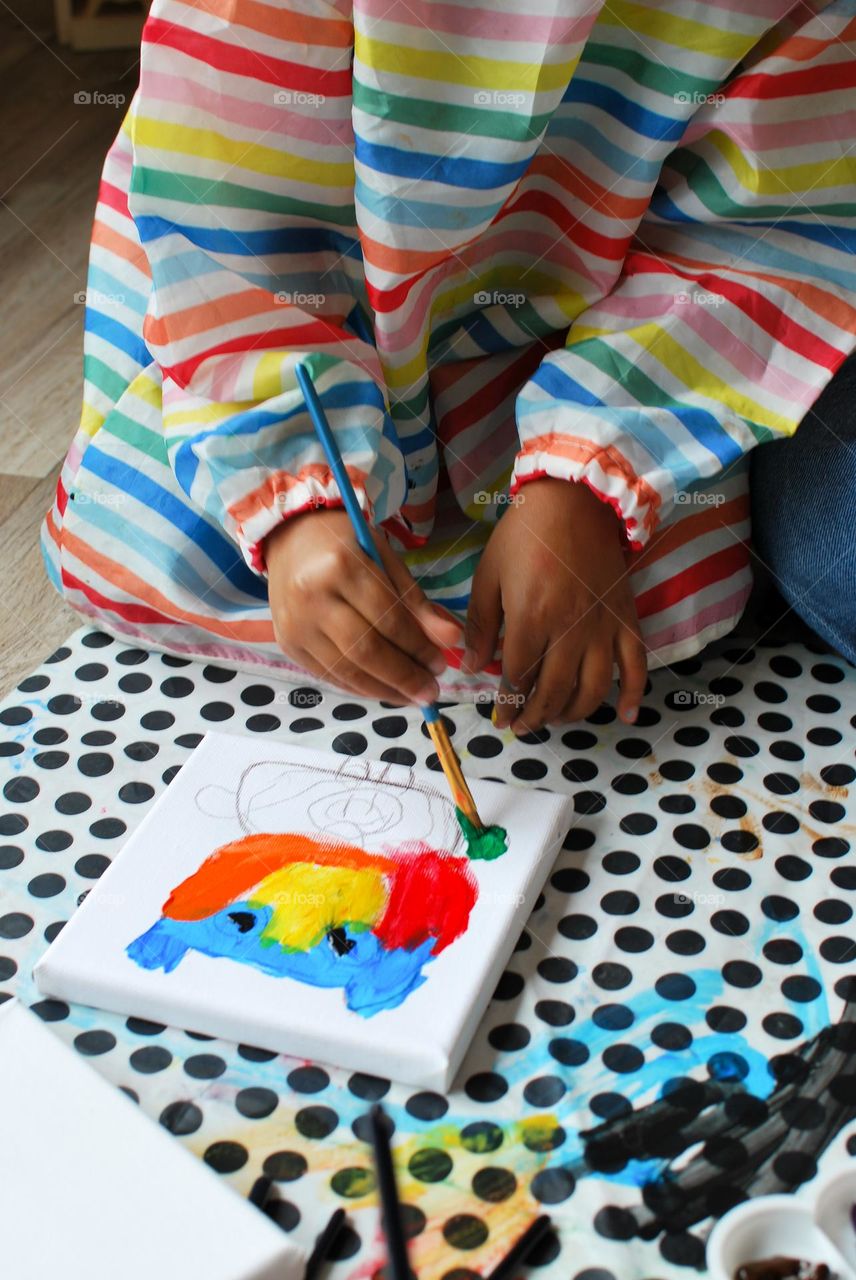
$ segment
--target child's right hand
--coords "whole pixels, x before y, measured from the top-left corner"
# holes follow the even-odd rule
[[[276,638],[284,652],[307,671],[360,695],[391,702],[424,704],[436,700],[439,692],[435,677],[446,668],[441,648],[460,642],[462,628],[448,615],[441,613],[430,603],[381,533],[373,532],[386,569],[385,576],[358,545],[347,513],[337,509],[320,509],[291,516],[266,537],[265,548],[271,610]]]

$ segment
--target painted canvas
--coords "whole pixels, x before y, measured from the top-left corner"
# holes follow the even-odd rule
[[[463,831],[441,775],[213,733],[207,735],[36,969],[43,993],[428,1087],[447,1088],[550,867],[569,820],[567,797],[478,781],[472,790],[490,838]]]

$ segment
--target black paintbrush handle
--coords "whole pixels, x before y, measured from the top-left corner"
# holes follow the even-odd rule
[[[512,1280],[515,1271],[543,1238],[551,1228],[551,1219],[546,1215],[541,1215],[533,1221],[527,1229],[511,1247],[509,1251],[485,1280]]]
[[[317,1237],[313,1249],[307,1262],[304,1280],[314,1280],[318,1273],[329,1251],[339,1234],[345,1222],[346,1215],[344,1209],[338,1208],[333,1213],[325,1226]]]
[[[389,1263],[388,1280],[411,1280],[411,1275],[396,1183],[386,1114],[378,1103],[371,1108],[369,1115],[371,1133],[381,1205],[383,1225],[386,1238]]]

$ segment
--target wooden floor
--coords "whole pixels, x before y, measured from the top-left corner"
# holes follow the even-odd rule
[[[78,421],[82,389],[82,342],[84,307],[76,297],[85,290],[89,234],[103,157],[121,122],[122,107],[75,100],[75,94],[122,94],[128,103],[136,87],[138,50],[121,50],[88,54],[72,53],[53,38],[50,3],[28,0],[17,18],[5,4],[0,6],[0,122],[4,143],[0,160],[0,278],[4,282],[0,315],[0,527],[6,540],[6,556],[0,579],[0,696],[77,626],[77,619],[47,584],[37,546],[39,525],[50,503],[60,465]]]

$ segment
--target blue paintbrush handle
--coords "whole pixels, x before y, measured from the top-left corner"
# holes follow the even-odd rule
[[[335,438],[308,370],[303,363],[297,363],[295,374],[329,466],[338,486],[345,509],[350,519],[359,546],[385,574],[385,566],[355,493]],[[435,703],[421,707],[426,723],[435,722],[439,716],[439,711]]]

